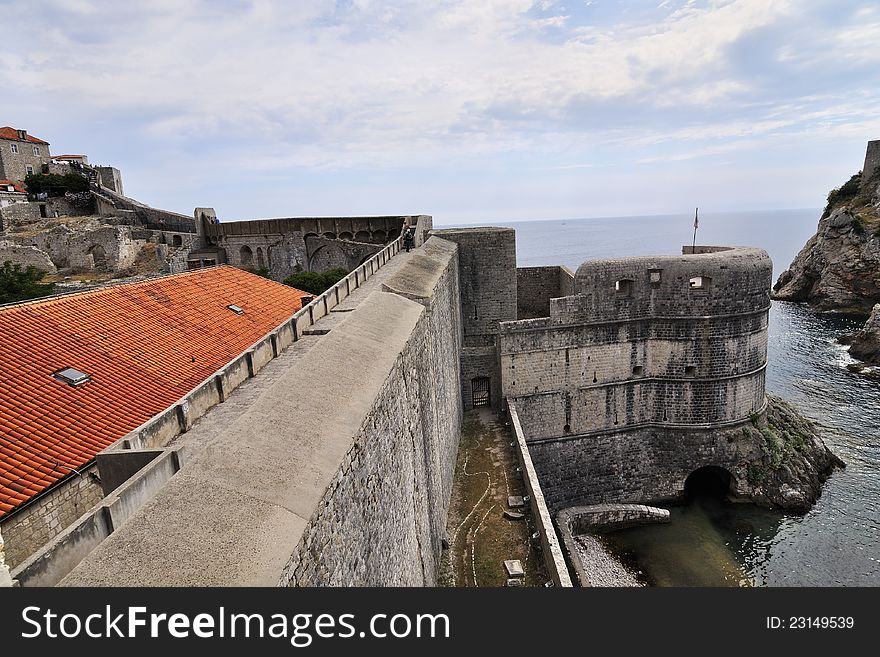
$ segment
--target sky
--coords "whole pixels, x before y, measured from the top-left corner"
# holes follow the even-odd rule
[[[491,221],[680,213],[822,207],[827,193],[862,167],[866,141],[880,137],[880,2],[851,0],[655,0],[651,2],[602,0],[125,0],[0,0],[0,124],[21,128],[51,143],[52,154],[86,153],[92,162],[120,168],[126,194],[154,206],[189,214],[197,206],[215,207],[221,220],[290,216],[432,214],[437,225]]]

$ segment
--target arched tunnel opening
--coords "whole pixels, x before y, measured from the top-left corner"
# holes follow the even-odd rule
[[[715,466],[704,466],[691,473],[687,478],[684,486],[685,498],[689,500],[700,498],[726,498],[730,492],[733,480],[731,473],[724,468]]]

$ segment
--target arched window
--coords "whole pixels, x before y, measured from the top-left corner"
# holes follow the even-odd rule
[[[246,267],[250,267],[253,263],[253,250],[248,246],[246,245],[241,247],[240,252],[240,260],[241,266]]]

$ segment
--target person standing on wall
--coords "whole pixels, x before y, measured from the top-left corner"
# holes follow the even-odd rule
[[[403,237],[404,247],[408,253],[414,246],[414,237],[413,232],[411,226],[407,225],[404,230]]]

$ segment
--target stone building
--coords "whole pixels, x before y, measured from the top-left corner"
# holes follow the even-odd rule
[[[0,128],[0,179],[6,179],[18,182],[23,182],[26,176],[33,173],[41,173],[44,165],[48,165],[51,160],[48,142],[28,134],[26,130],[18,129],[7,126]]]
[[[95,460],[99,452],[183,397],[300,308],[304,292],[228,267],[221,267],[0,307],[0,370],[15,374],[0,383],[0,523],[6,542],[6,563],[13,568],[58,534],[108,494],[116,470],[99,467]]]
[[[27,203],[27,194],[25,188],[20,184],[8,179],[0,179],[0,208],[19,203]],[[4,229],[1,223],[0,225],[0,230]]]

